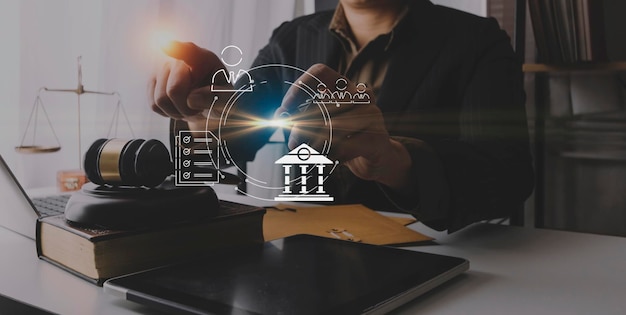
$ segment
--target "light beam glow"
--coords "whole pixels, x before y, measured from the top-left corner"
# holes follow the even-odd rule
[[[173,32],[166,30],[158,30],[154,32],[153,33],[151,39],[151,44],[154,50],[158,50],[161,51],[167,49],[167,47],[171,44],[175,37],[174,36]]]
[[[290,120],[288,119],[273,119],[269,120],[262,120],[257,123],[261,126],[265,126],[283,128],[290,126],[292,124]]]

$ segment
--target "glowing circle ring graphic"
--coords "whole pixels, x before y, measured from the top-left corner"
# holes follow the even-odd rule
[[[217,136],[218,148],[219,152],[229,164],[237,169],[239,173],[245,175],[245,182],[263,190],[280,191],[284,190],[284,185],[276,187],[270,186],[267,180],[260,178],[256,178],[247,173],[244,168],[237,164],[237,158],[232,156],[228,147],[228,143],[222,136],[222,131],[228,126],[231,113],[237,107],[239,99],[246,93],[254,93],[256,87],[260,87],[264,84],[269,84],[266,81],[252,83],[252,92],[249,91],[248,86],[244,86],[232,94],[220,115]],[[315,86],[311,87],[301,81],[293,82],[287,81],[281,82],[289,88],[293,86],[297,87],[307,94],[309,99],[314,99],[317,85],[323,82],[307,71],[294,66],[279,64],[267,64],[254,67],[246,71],[253,77],[255,72],[265,70],[268,68],[276,68],[279,70],[286,70],[295,72],[297,77],[306,74],[315,80]],[[327,156],[331,148],[333,131],[331,117],[324,102],[314,100],[312,104],[319,111],[320,115],[324,122],[326,139],[322,149],[319,153],[322,155]],[[238,190],[239,192],[251,197],[262,200],[272,201],[275,200],[252,195],[244,191]],[[212,105],[207,114],[206,126],[208,127],[212,112]],[[329,175],[333,172],[338,164],[336,161],[324,180],[325,181]],[[299,159],[303,160],[304,153],[300,149],[297,155]],[[306,153],[307,156],[305,160],[310,157],[311,153],[307,148]],[[314,169],[311,167],[309,173]]]

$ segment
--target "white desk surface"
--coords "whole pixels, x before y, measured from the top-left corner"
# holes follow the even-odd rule
[[[626,238],[485,224],[477,224],[450,235],[433,231],[418,223],[410,227],[436,238],[436,245],[415,246],[408,249],[462,257],[470,260],[470,270],[459,277],[424,295],[397,310],[398,314],[549,314],[626,314]],[[0,227],[0,295],[59,314],[146,314],[157,313],[140,305],[115,298],[104,293],[102,289],[37,258],[34,241]],[[221,193],[222,198],[234,201],[253,201],[240,196],[229,196]]]

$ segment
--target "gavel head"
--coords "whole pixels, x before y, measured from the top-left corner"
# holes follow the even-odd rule
[[[113,139],[97,139],[86,152],[84,160],[84,169],[89,180],[95,184],[117,186],[138,186],[153,187],[162,183],[168,175],[173,173],[173,165],[167,147],[158,140],[151,140],[135,139],[131,140]]]

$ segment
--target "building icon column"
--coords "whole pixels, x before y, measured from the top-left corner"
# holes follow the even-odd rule
[[[306,194],[308,190],[307,187],[307,179],[308,173],[307,175],[308,170],[307,165],[300,165],[301,176],[300,177],[300,194]]]
[[[293,165],[283,165],[284,173],[284,188],[283,193],[286,194],[290,194],[291,192],[291,183],[290,174],[291,166]]]
[[[323,184],[324,184],[324,169],[325,165],[323,164],[317,164],[318,172],[317,194],[324,194],[325,192]]]
[[[334,197],[327,195],[323,186],[325,179],[324,175],[325,165],[335,163],[306,144],[302,144],[274,162],[283,166],[284,174],[284,188],[282,193],[273,199],[277,201],[333,201]],[[296,186],[300,186],[298,190]]]

